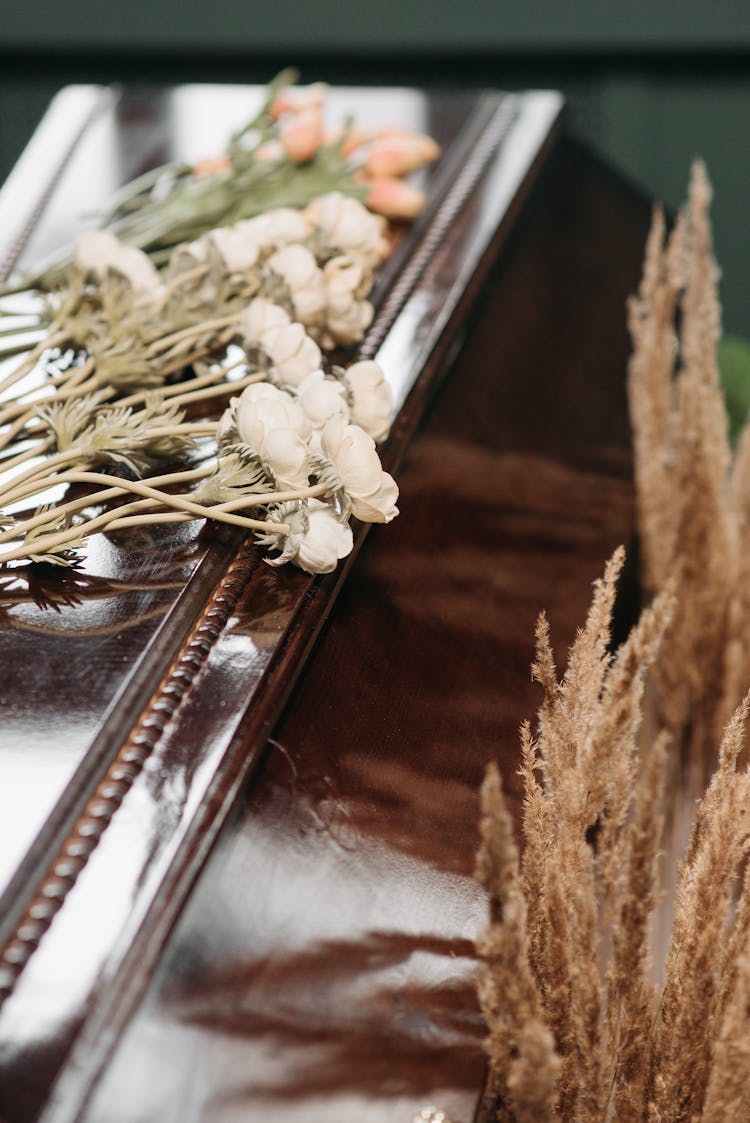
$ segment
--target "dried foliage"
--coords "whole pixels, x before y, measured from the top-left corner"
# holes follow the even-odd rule
[[[675,579],[678,605],[654,674],[659,721],[695,755],[716,744],[723,728],[750,680],[750,647],[743,640],[750,625],[750,436],[746,427],[733,458],[716,356],[721,323],[717,289],[718,270],[713,256],[709,212],[711,192],[703,164],[694,164],[688,202],[667,238],[662,212],[656,209],[646,249],[642,283],[628,310],[633,349],[629,372],[629,395],[633,430],[644,591],[651,596]]]
[[[557,677],[545,617],[540,617],[533,674],[545,692],[535,728],[521,727],[524,855],[519,858],[496,770],[491,766],[482,793],[482,840],[477,873],[490,897],[490,924],[479,945],[483,961],[480,996],[489,1031],[487,1046],[498,1120],[555,1119],[580,1123],[744,1123],[750,1118],[750,773],[742,764],[750,699],[750,615],[750,425],[732,453],[716,358],[720,319],[708,210],[711,192],[702,164],[695,164],[686,206],[668,237],[663,216],[657,209],[647,244],[642,283],[628,310],[634,349],[629,371],[644,592],[650,602],[625,645],[610,653],[610,620],[621,553],[615,554],[595,592],[586,624],[574,643],[562,680]],[[670,808],[665,782],[680,757],[705,766],[718,743],[718,763],[697,807],[674,895],[671,936],[659,988],[650,965],[649,937],[661,895],[656,871]],[[537,1065],[534,1089],[516,1075]],[[648,707],[648,730],[661,730],[651,745],[641,725]]]
[[[622,553],[618,550],[596,585],[589,615],[572,648],[563,678],[556,674],[545,618],[540,618],[533,675],[545,691],[535,730],[525,723],[521,733],[525,794],[523,820],[524,852],[521,860],[495,765],[490,765],[482,792],[482,840],[476,874],[490,896],[489,926],[478,944],[482,963],[480,998],[489,1030],[487,1042],[497,1119],[512,1123],[558,1119],[580,1123],[692,1123],[699,1120],[745,1121],[748,1117],[750,1040],[750,897],[744,893],[735,915],[732,887],[742,867],[749,841],[750,773],[737,769],[750,701],[747,697],[730,720],[721,743],[718,767],[699,807],[680,875],[664,984],[659,992],[650,976],[649,920],[658,902],[657,863],[663,834],[669,738],[663,733],[641,761],[638,743],[644,705],[644,681],[663,651],[677,602],[670,588],[658,594],[620,649],[609,651],[611,613]]]

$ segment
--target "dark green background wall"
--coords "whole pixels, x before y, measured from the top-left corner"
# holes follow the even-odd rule
[[[553,86],[568,95],[571,126],[626,174],[672,206],[681,202],[692,157],[704,156],[715,186],[715,226],[727,330],[750,337],[750,226],[746,215],[750,186],[750,3],[746,0],[668,0],[629,0],[547,0],[512,4],[498,0],[422,0],[347,0],[181,0],[70,0],[66,3],[0,0],[0,177],[6,173],[55,90],[71,81],[263,81],[288,61],[302,65],[304,79],[510,87]]]

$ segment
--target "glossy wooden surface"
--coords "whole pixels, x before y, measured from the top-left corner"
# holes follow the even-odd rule
[[[517,725],[539,702],[528,671],[535,614],[546,608],[558,650],[570,643],[588,605],[591,584],[614,546],[631,539],[632,507],[624,378],[627,348],[623,304],[637,279],[648,216],[646,206],[576,144],[565,140],[551,158],[481,298],[477,317],[400,471],[403,516],[393,528],[370,535],[252,781],[204,870],[162,957],[155,979],[81,1118],[87,1123],[355,1123],[406,1123],[426,1103],[437,1103],[464,1123],[475,1113],[482,1083],[481,1028],[472,985],[474,937],[483,920],[483,901],[471,877],[477,835],[477,789],[487,759],[497,755],[516,798]]]
[[[193,528],[172,533],[138,531],[94,540],[83,570],[70,575],[36,569],[28,583],[22,570],[0,575],[0,821],[3,825],[0,852],[0,944],[6,936],[23,889],[72,819],[158,684],[237,549],[239,538],[208,529],[199,538]],[[192,159],[217,147],[217,123],[223,137],[248,116],[262,95],[256,90],[187,87],[169,92],[131,91],[122,97],[94,88],[71,89],[63,96],[66,103],[31,155],[15,192],[12,183],[1,198],[0,280],[17,261],[32,263],[62,243],[88,221],[81,212],[94,213],[115,186],[153,164],[171,158]],[[340,93],[334,100],[339,118],[349,110],[374,123],[379,113],[396,115],[415,127],[428,128],[431,113],[447,158],[429,176],[431,211],[424,217],[427,224],[446,192],[445,180],[461,130],[470,130],[476,98],[432,103],[417,91]],[[417,228],[381,276],[375,298],[380,303],[421,236]],[[414,364],[406,364],[404,380],[417,376]],[[66,722],[55,721],[64,706]]]
[[[273,574],[237,536],[209,533],[194,541],[188,538],[131,539],[118,549],[104,541],[89,554],[94,568],[66,592],[58,582],[46,594],[62,611],[47,615],[42,656],[12,665],[18,681],[2,695],[10,716],[0,759],[17,764],[21,775],[57,751],[56,768],[49,768],[46,801],[26,801],[36,820],[14,844],[4,901],[0,1027],[0,1110],[9,1123],[73,1120],[159,958],[166,933],[180,910],[190,878],[201,866],[345,577],[345,569],[320,582],[292,570]],[[534,177],[528,173],[557,110],[552,98],[538,136],[513,100],[492,97],[481,100],[418,98],[419,122],[446,142],[446,158],[434,173],[431,206],[379,283],[379,314],[363,348],[393,368],[397,401],[405,403],[384,456],[390,468],[399,460],[492,252],[507,237]],[[130,162],[165,155],[161,102],[135,96],[115,104],[116,125],[124,127]],[[33,596],[13,603],[9,624],[0,635],[8,654],[32,633],[40,607]],[[54,740],[39,734],[38,713],[58,714]],[[32,196],[29,225],[40,247],[46,236]],[[179,140],[179,100],[170,99],[170,125]],[[522,158],[507,161],[516,135]],[[86,168],[77,149],[75,173]],[[72,172],[65,163],[61,191]]]

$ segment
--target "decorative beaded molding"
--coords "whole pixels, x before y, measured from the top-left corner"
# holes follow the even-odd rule
[[[0,1006],[10,994],[17,980],[55,918],[115,814],[181,704],[226,625],[257,562],[251,546],[242,545],[178,655],[150,699],[134,728],[115,756],[48,869],[10,937],[0,951]],[[473,192],[488,164],[518,114],[517,98],[507,94],[485,125],[476,144],[379,313],[359,350],[363,359],[375,354],[422,276],[466,199]],[[25,229],[12,246],[16,247],[10,269],[52,194],[63,171],[63,166],[57,168]],[[81,131],[80,138],[98,109],[94,111]]]
[[[15,239],[10,244],[0,262],[0,283],[7,281],[20,256],[48,205],[75,151],[89,128],[110,101],[103,99],[94,105],[84,117],[59,159],[29,215]]]
[[[57,914],[130,788],[193,684],[209,653],[224,629],[257,563],[255,553],[251,545],[242,545],[187,639],[179,655],[154,692],[140,718],[106,770],[17,925],[14,934],[0,951],[0,1005],[11,992],[15,982]]]

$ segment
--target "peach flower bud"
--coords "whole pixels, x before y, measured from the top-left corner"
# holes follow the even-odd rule
[[[312,159],[323,142],[324,137],[322,112],[318,109],[313,107],[301,111],[289,120],[287,124],[281,126],[281,142],[288,157],[296,164],[302,164],[308,162]]]
[[[281,91],[271,104],[269,111],[272,120],[276,120],[284,114],[296,114],[305,109],[312,108],[322,110],[328,93],[328,85],[319,81],[306,87],[290,87]]]
[[[206,158],[194,165],[192,170],[194,175],[198,177],[205,177],[220,173],[231,169],[231,162],[228,156],[224,155],[218,155],[218,156]]]
[[[267,142],[257,148],[254,153],[255,159],[261,162],[270,162],[282,159],[285,153],[282,143],[278,140],[274,139]]]
[[[426,199],[425,194],[417,188],[396,177],[382,176],[369,180],[370,189],[365,201],[368,208],[376,213],[392,219],[414,219],[422,212]]]
[[[372,135],[368,133],[356,126],[352,126],[345,134],[343,128],[337,128],[326,133],[325,138],[326,145],[333,145],[338,143],[344,138],[341,151],[344,158],[347,158],[372,139]]]
[[[419,169],[433,162],[440,154],[440,148],[432,138],[423,134],[407,132],[378,138],[371,145],[364,164],[365,171],[371,176],[402,176]]]

